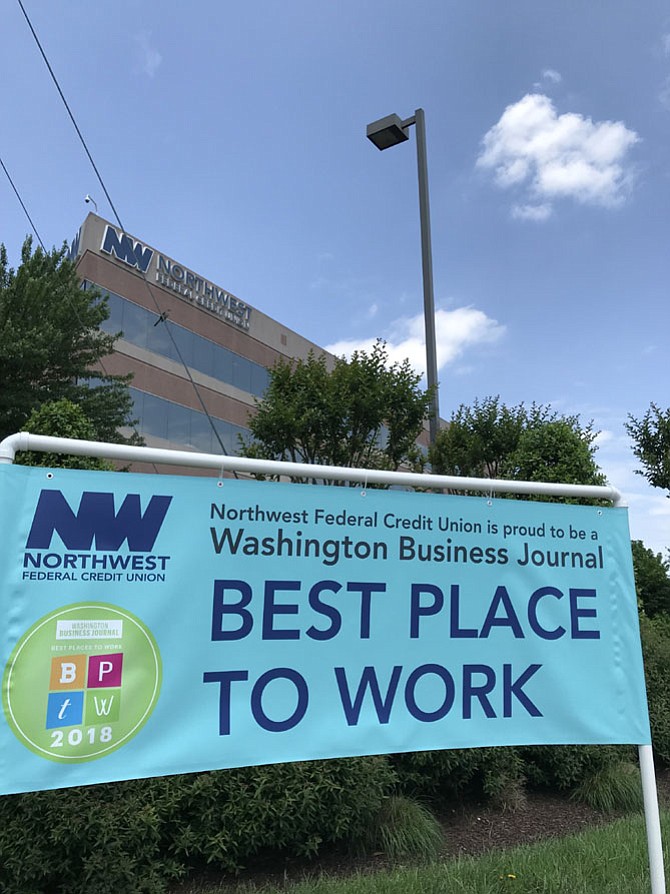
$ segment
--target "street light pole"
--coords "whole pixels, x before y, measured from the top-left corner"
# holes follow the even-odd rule
[[[427,383],[429,388],[433,388],[432,413],[429,423],[429,439],[432,446],[435,442],[439,428],[439,408],[435,320],[430,215],[425,127],[425,118],[423,109],[416,109],[415,116],[420,216],[425,326],[425,332],[427,363]]]
[[[401,121],[397,115],[390,115],[367,126],[367,137],[381,150],[405,141],[409,138],[407,131],[411,125],[415,125],[416,131],[418,178],[423,283],[426,353],[426,377],[428,388],[432,389],[431,416],[429,423],[429,443],[434,445],[439,429],[439,406],[435,320],[429,197],[424,109],[416,109],[414,117]]]

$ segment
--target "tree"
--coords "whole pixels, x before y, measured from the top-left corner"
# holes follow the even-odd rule
[[[663,560],[661,553],[656,554],[650,549],[646,548],[641,540],[634,540],[631,545],[637,597],[646,615],[651,618],[663,613],[670,615],[670,564]]]
[[[408,361],[389,364],[385,343],[378,341],[370,353],[356,351],[350,359],[338,358],[330,369],[324,355],[316,356],[312,353],[304,360],[289,362],[281,360],[270,370],[270,382],[263,399],[256,402],[256,413],[249,423],[252,439],[241,446],[243,455],[292,462],[393,470],[404,464],[411,464],[418,455],[417,441],[429,412],[430,394],[419,389],[420,376],[413,372]]]
[[[500,397],[486,397],[481,401],[475,400],[472,407],[462,404],[453,414],[448,426],[439,431],[434,447],[429,452],[434,473],[474,477],[499,477],[502,461],[515,450],[520,436],[527,422],[528,412],[523,405],[511,409],[500,403]]]
[[[93,425],[81,408],[66,398],[59,400],[45,403],[33,411],[25,424],[25,430],[33,434],[89,440],[95,440],[95,433]],[[69,454],[45,453],[29,451],[17,453],[16,464],[57,468],[83,469],[107,471],[113,469],[112,463],[97,457],[76,456]]]
[[[644,475],[652,486],[666,489],[670,498],[670,408],[663,411],[655,403],[651,403],[650,407],[640,421],[631,415],[625,426],[627,431],[634,441],[633,451],[644,467],[644,471],[636,470],[638,474]]]
[[[577,415],[561,416],[548,406],[537,405],[508,407],[496,396],[473,402],[472,407],[461,405],[454,413],[447,427],[442,429],[430,454],[433,472],[452,475],[599,485],[606,482],[594,459],[596,433],[590,424],[583,426]]]
[[[65,248],[46,252],[39,248],[34,251],[29,237],[23,245],[20,265],[17,270],[8,267],[6,248],[0,244],[0,427],[0,437],[22,430],[32,411],[46,403],[65,398],[80,406],[92,425],[95,439],[110,441],[122,440],[117,429],[131,423],[132,401],[128,389],[129,376],[106,375],[100,368],[100,360],[111,353],[117,336],[101,332],[99,326],[109,315],[105,299],[94,289],[82,290],[74,266],[65,256]]]
[[[647,548],[641,540],[633,540],[631,546],[633,553],[633,569],[635,573],[635,589],[639,601],[647,616],[653,618],[662,613],[670,616],[670,563],[666,562],[661,554]]]
[[[597,485],[605,485],[606,479],[595,462],[592,443],[595,436],[591,430],[581,428],[575,416],[545,420],[521,432],[516,448],[502,464],[502,477],[520,480]]]

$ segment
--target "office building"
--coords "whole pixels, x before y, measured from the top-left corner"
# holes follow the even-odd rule
[[[81,227],[69,251],[85,287],[95,285],[108,296],[110,315],[103,328],[110,332],[123,331],[113,355],[105,361],[106,372],[117,374],[133,373],[132,390],[138,431],[148,446],[177,448],[217,454],[223,452],[202,405],[210,415],[227,454],[238,453],[240,436],[247,432],[249,412],[268,384],[268,370],[279,358],[306,358],[310,350],[323,354],[322,349],[173,258],[126,233],[92,212]]]

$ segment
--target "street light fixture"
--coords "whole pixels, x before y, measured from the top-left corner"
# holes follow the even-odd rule
[[[439,407],[437,369],[435,320],[429,200],[424,110],[417,109],[413,117],[403,120],[395,114],[387,116],[368,125],[366,135],[378,149],[383,150],[409,140],[408,128],[415,124],[416,132],[421,236],[427,369],[426,374],[427,384],[433,391],[429,424],[429,440],[431,445],[435,443],[439,427]]]

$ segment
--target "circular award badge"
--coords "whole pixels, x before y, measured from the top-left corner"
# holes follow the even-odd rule
[[[162,673],[160,654],[153,635],[139,619],[126,610],[113,605],[98,602],[67,605],[41,618],[19,639],[5,667],[2,690],[4,711],[10,728],[22,744],[40,756],[54,761],[76,763],[98,759],[121,747],[137,734],[151,714],[159,697]]]

